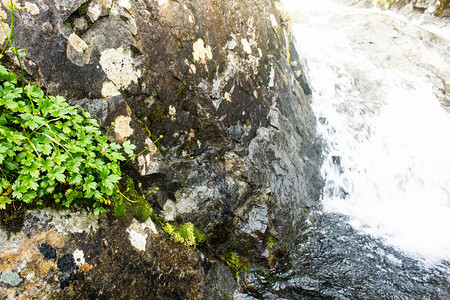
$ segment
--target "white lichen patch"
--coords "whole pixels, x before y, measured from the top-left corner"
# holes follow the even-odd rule
[[[167,4],[168,0],[158,0],[158,5],[161,6]]]
[[[175,202],[171,200],[167,200],[163,207],[163,215],[165,220],[170,222],[171,221],[175,221],[175,218],[177,213],[176,206]]]
[[[50,22],[44,22],[41,27],[42,31],[48,33],[52,31],[53,31],[53,27]]]
[[[118,95],[120,95],[120,91],[117,88],[113,83],[109,81],[105,81],[102,86],[102,88],[101,92],[103,97],[106,98]]]
[[[269,77],[269,85],[268,83],[269,88],[270,88],[274,87],[275,75],[275,71],[273,67],[271,67],[271,69]]]
[[[205,46],[204,42],[202,39],[198,39],[193,45],[193,56],[194,60],[204,64],[206,64],[206,61],[212,59],[212,48],[208,45]]]
[[[160,163],[159,163],[158,159],[149,154],[145,154],[138,156],[138,161],[140,172],[142,176],[159,173],[158,172]]]
[[[125,89],[133,82],[137,82],[141,75],[141,71],[136,68],[136,64],[134,60],[130,49],[124,49],[120,47],[117,49],[108,49],[102,52],[100,59],[100,64],[103,70],[106,74],[109,80],[113,82],[119,89],[121,88]]]
[[[140,173],[143,176],[158,173],[160,163],[157,157],[158,157],[160,153],[158,149],[148,137],[145,142],[148,147],[147,151],[143,154],[138,156],[137,159],[139,167]]]
[[[176,108],[172,105],[169,105],[169,110],[168,114],[171,116],[175,116],[176,112]]]
[[[40,11],[38,6],[36,4],[28,2],[24,3],[25,11],[31,14],[32,15],[38,15]]]
[[[242,46],[245,53],[250,54],[252,53],[251,49],[251,45],[250,44],[247,40],[248,39],[242,38],[241,41]]]
[[[116,118],[114,122],[114,130],[116,134],[116,138],[120,141],[124,141],[127,138],[132,135],[134,131],[131,127],[130,125],[131,119],[131,117],[121,115]]]
[[[140,223],[135,219],[126,230],[129,235],[130,243],[136,248],[141,251],[146,251],[147,238],[149,234],[156,234],[158,233],[155,225],[149,217],[146,222]]]
[[[61,211],[57,211],[50,209],[41,209],[41,214],[43,219],[49,219],[51,220],[50,224],[52,224],[57,232],[65,234],[76,233],[81,233],[84,231],[90,232],[94,231],[95,232],[98,228],[98,217],[94,216],[92,212],[88,211],[70,212]]]
[[[224,97],[228,102],[232,102],[230,93],[226,92],[224,93]]]
[[[226,47],[230,50],[234,50],[236,48],[237,44],[237,42],[233,39],[230,41],[228,41]]]
[[[196,68],[194,64],[190,64],[189,69],[189,73],[192,74],[196,74]]]
[[[189,15],[188,19],[190,23],[194,24],[195,22],[194,17],[191,15]]]
[[[129,0],[118,0],[120,1],[116,1],[118,6],[119,6],[126,9],[130,9],[132,8],[131,4]]]
[[[91,55],[92,50],[91,49],[84,40],[74,33],[69,36],[66,50],[66,54],[69,60],[73,63],[78,66],[82,66],[89,63]]]
[[[276,19],[274,15],[272,14],[270,14],[270,18],[271,24],[274,29],[278,28],[278,24]]]
[[[93,2],[88,6],[87,11],[87,15],[91,21],[91,22],[95,22],[99,17],[101,15],[102,9],[99,3]]]
[[[85,264],[84,252],[82,250],[76,249],[73,253],[74,260],[77,265],[80,266],[84,264]]]

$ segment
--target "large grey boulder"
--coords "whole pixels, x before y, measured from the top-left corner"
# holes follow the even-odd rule
[[[159,187],[160,191],[148,200],[169,220],[193,223],[205,231],[212,249],[219,251],[233,250],[257,260],[267,256],[266,240],[270,237],[278,241],[277,247],[286,248],[300,228],[308,207],[316,205],[322,184],[319,172],[320,160],[320,144],[316,137],[314,117],[304,91],[308,89],[300,62],[290,40],[286,21],[277,9],[278,3],[268,0],[239,0],[235,1],[197,0],[182,1],[164,0],[95,0],[84,2],[80,0],[31,0],[26,2],[24,12],[16,11],[16,34],[19,47],[29,50],[24,63],[28,79],[46,88],[50,94],[60,94],[89,111],[97,118],[105,131],[114,122],[109,138],[120,141],[130,140],[138,146],[137,154],[162,134],[164,138],[141,154],[128,170],[141,183],[144,191]],[[10,66],[15,63],[13,58],[7,57],[2,61]]]

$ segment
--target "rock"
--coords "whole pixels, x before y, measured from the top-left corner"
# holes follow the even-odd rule
[[[446,94],[450,94],[450,76],[445,80],[444,85],[444,89]]]
[[[214,299],[232,295],[235,289],[235,281],[230,270],[205,256],[195,249],[168,241],[154,226],[151,220],[141,223],[134,220],[127,223],[111,219],[104,215],[99,218],[95,217],[89,222],[97,226],[85,226],[84,230],[73,229],[71,222],[63,222],[59,220],[88,220],[85,212],[53,211],[49,209],[28,211],[25,216],[23,229],[8,240],[6,232],[0,229],[0,267],[3,271],[0,276],[0,299],[7,299],[138,299],[201,299],[206,292]],[[137,243],[133,231],[144,240]],[[222,281],[218,282],[212,279],[220,277]],[[220,270],[218,275],[215,270]]]
[[[257,261],[264,256],[264,235],[269,234],[277,237],[280,243],[291,244],[306,217],[305,208],[317,205],[322,185],[319,169],[321,162],[321,144],[315,132],[316,121],[305,93],[310,93],[300,59],[296,53],[281,14],[272,0],[205,1],[201,0],[177,1],[138,0],[134,1],[95,1],[90,2],[54,0],[45,1],[29,0],[40,10],[39,14],[16,11],[16,33],[19,48],[29,49],[24,63],[28,78],[45,87],[50,94],[62,94],[73,104],[80,105],[97,119],[105,132],[115,123],[107,136],[114,141],[129,140],[137,145],[136,153],[143,152],[125,169],[148,191],[157,186],[161,189],[148,197],[156,211],[161,211],[167,218],[180,222],[191,222],[207,234],[210,248],[217,252],[233,250]],[[132,251],[143,249],[142,236],[132,244],[121,245]],[[150,238],[162,243],[162,238],[149,235],[145,246],[148,252]],[[164,135],[155,148],[148,147],[159,135]],[[11,65],[14,60],[5,56],[4,63]],[[97,293],[103,287],[95,286]],[[120,276],[112,275],[111,280]]]

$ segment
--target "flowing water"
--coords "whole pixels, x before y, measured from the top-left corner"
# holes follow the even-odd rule
[[[444,110],[438,98],[443,102],[448,101],[443,83],[450,78],[450,25],[440,20],[433,24],[417,17],[413,20],[366,5],[353,5],[335,0],[284,0],[284,4],[289,12],[297,11],[294,22],[290,24],[298,44],[298,50],[304,59],[312,91],[312,105],[318,121],[318,130],[325,140],[324,163],[321,171],[326,182],[323,193],[320,210],[313,212],[304,231],[299,234],[295,250],[270,273],[256,273],[252,275],[255,288],[249,293],[259,298],[278,299],[332,298],[341,299],[450,299],[450,114]]]

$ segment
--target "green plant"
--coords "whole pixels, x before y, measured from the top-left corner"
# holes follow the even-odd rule
[[[141,195],[135,188],[133,179],[128,176],[124,176],[121,181],[117,184],[116,193],[109,197],[112,201],[111,208],[112,213],[117,217],[123,217],[127,218],[126,212],[129,211],[132,215],[136,219],[141,222],[144,222],[150,217],[154,218],[155,216],[153,209],[145,198],[149,194],[160,189],[156,188],[149,192],[145,195]]]
[[[206,241],[206,235],[197,228],[196,228],[192,223],[188,222],[177,226],[166,223],[162,228],[169,236],[173,241],[178,242],[184,244],[188,246],[196,246]]]
[[[229,252],[226,254],[219,257],[235,272],[235,277],[239,277],[238,276],[241,272],[246,270],[250,267],[250,263],[247,259],[240,256],[233,252]]]
[[[56,202],[68,207],[74,201],[81,198],[94,199],[95,214],[105,211],[101,204],[111,204],[105,197],[113,194],[116,183],[122,178],[119,162],[125,160],[122,149],[131,156],[135,147],[128,140],[122,145],[108,142],[107,137],[100,132],[98,123],[79,107],[69,106],[63,97],[45,96],[43,91],[38,87],[29,85],[24,89],[15,86],[17,82],[16,76],[0,64],[0,166],[1,170],[0,193],[0,208],[5,208],[5,204],[10,203],[15,199],[30,203],[34,201],[41,205],[43,197],[52,194]]]
[[[15,200],[41,205],[45,197],[54,199],[56,203],[68,207],[78,199],[93,199],[94,215],[105,211],[103,205],[110,205],[111,201],[106,197],[113,194],[117,183],[121,178],[120,162],[125,160],[122,150],[133,159],[134,145],[127,141],[122,144],[112,143],[100,132],[98,122],[80,107],[70,106],[63,97],[46,96],[40,87],[33,85],[24,86],[23,70],[20,58],[22,51],[17,49],[14,30],[13,13],[16,8],[11,1],[10,7],[11,15],[11,28],[7,42],[10,46],[10,50],[18,59],[22,75],[22,86],[18,88],[16,75],[8,71],[4,66],[0,66],[0,209],[4,209]],[[1,55],[5,52],[6,44]]]
[[[277,244],[277,242],[273,236],[269,236],[266,240],[266,245],[270,248],[272,248],[276,246]]]

